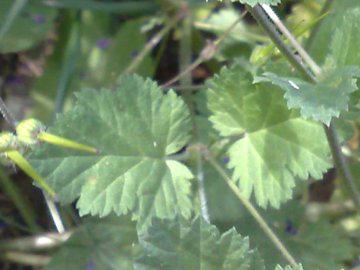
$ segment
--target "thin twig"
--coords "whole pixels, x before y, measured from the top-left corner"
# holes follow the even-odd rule
[[[0,95],[0,112],[6,122],[15,130],[18,123],[18,122],[9,110],[4,101]],[[4,81],[1,77],[0,80],[0,87],[1,89],[4,83]]]
[[[277,15],[269,5],[263,4],[261,6],[273,22],[277,27],[289,41],[290,43],[304,61],[306,63],[307,63],[311,70],[314,72],[315,76],[319,76],[321,73],[321,69],[297,41],[296,39],[285,26]]]
[[[232,181],[225,171],[219,164],[211,155],[210,153],[205,153],[205,158],[213,167],[220,175],[225,181],[233,192],[243,205],[249,212],[259,225],[266,235],[271,241],[274,245],[281,253],[286,260],[293,266],[297,266],[297,263],[293,256],[289,252],[288,250],[259,213],[256,209],[241,193],[239,189],[236,184]]]
[[[247,7],[253,16],[264,29],[277,47],[298,72],[299,72],[309,81],[316,83],[318,82],[318,78],[307,68],[301,60],[297,57],[283,40],[277,31],[273,23],[269,20],[261,6],[257,5],[254,7],[247,6]],[[356,207],[360,212],[360,192],[352,176],[347,160],[343,154],[336,130],[332,120],[329,126],[323,125],[329,144],[334,162],[337,170],[344,181],[357,207]],[[301,59],[305,62],[307,59]]]
[[[163,83],[162,87],[168,87],[179,80],[180,79],[187,74],[191,73],[194,69],[204,62],[209,60],[213,58],[213,57],[217,51],[222,41],[226,38],[239,22],[247,13],[247,11],[244,11],[228,28],[219,38],[214,41],[207,41],[207,43],[200,53],[200,54],[196,60],[184,70],[164,84]]]
[[[11,251],[12,252],[6,252],[2,254],[3,260],[13,262],[19,264],[35,266],[44,266],[48,264],[50,260],[50,256],[40,255],[36,254],[32,254],[19,252],[15,252]]]
[[[62,234],[54,233],[47,233],[33,236],[1,241],[0,244],[0,250],[3,251],[7,250],[24,252],[25,251],[30,251],[34,252],[35,251],[53,248],[61,245],[68,240],[72,233],[71,232],[67,232]]]
[[[183,19],[186,14],[182,9],[177,15],[170,20],[166,26],[162,29],[147,42],[144,47],[140,52],[133,60],[130,64],[124,71],[123,73],[126,74],[132,73],[137,70],[137,69],[140,65],[144,59],[163,38],[181,19]]]

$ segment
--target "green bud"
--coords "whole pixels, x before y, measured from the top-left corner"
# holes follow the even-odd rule
[[[17,125],[16,130],[17,135],[19,140],[26,145],[31,146],[39,143],[39,137],[38,139],[39,134],[45,131],[46,129],[45,125],[44,125],[39,121],[35,119],[29,119],[22,121]]]

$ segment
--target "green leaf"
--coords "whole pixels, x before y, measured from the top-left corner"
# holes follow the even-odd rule
[[[135,270],[165,269],[174,270],[218,270],[222,269],[231,270],[264,269],[263,264],[256,251],[250,250],[248,238],[242,238],[233,228],[221,235],[215,226],[210,225],[198,217],[191,224],[187,225],[183,222],[166,220],[162,221],[158,220],[154,221],[148,232],[140,237],[140,244],[143,250],[143,256],[139,258],[135,265]]]
[[[133,257],[135,249],[137,245],[137,236],[134,222],[129,222],[129,218],[109,217],[101,220],[93,218],[86,220],[85,223],[75,230],[69,240],[55,253],[50,262],[45,269],[50,270],[77,269],[85,269],[108,270],[106,269],[119,270],[124,269],[129,270],[133,269]]]
[[[265,208],[269,202],[273,207],[279,207],[280,203],[290,198],[295,184],[295,178],[306,179],[310,176],[319,179],[330,165],[330,154],[323,128],[319,124],[300,118],[298,112],[287,109],[281,90],[266,83],[252,84],[253,78],[239,68],[223,69],[219,76],[215,76],[209,83],[208,96],[208,105],[213,114],[210,118],[214,126],[222,136],[234,136],[235,142],[229,149],[230,160],[228,167],[234,169],[233,179],[237,182],[245,197],[249,197],[254,190],[257,203]]]
[[[33,165],[55,190],[63,203],[70,203],[79,197],[77,204],[81,215],[89,214],[104,216],[114,212],[119,215],[131,212],[139,221],[140,227],[148,223],[152,217],[168,218],[174,216],[176,212],[185,217],[189,217],[191,210],[191,203],[189,199],[191,172],[182,163],[166,158],[183,148],[190,139],[190,124],[189,113],[183,101],[171,90],[165,96],[155,82],[144,80],[138,76],[122,76],[115,91],[104,89],[100,91],[91,90],[83,91],[77,94],[78,101],[74,108],[68,112],[59,116],[54,128],[49,129],[51,133],[88,145],[96,147],[100,153],[96,155],[87,154],[76,151],[71,151],[49,145],[42,145],[30,157]]]
[[[43,40],[48,32],[53,27],[53,23],[56,14],[56,10],[52,10],[45,7],[39,6],[33,1],[24,1],[2,0],[0,3],[0,26],[2,26],[0,32],[0,53],[8,53],[26,50]]]
[[[357,90],[356,80],[355,77],[360,77],[360,68],[353,66],[339,67],[330,72],[324,74],[324,78],[316,84],[312,84],[297,78],[293,78],[281,77],[272,73],[264,73],[262,77],[258,77],[255,81],[269,81],[280,87],[286,92],[284,96],[287,101],[288,108],[299,108],[302,116],[305,118],[310,118],[316,121],[319,121],[329,126],[332,117],[339,117],[340,113],[348,110],[349,94]]]
[[[316,30],[316,34],[311,37],[306,46],[316,62],[320,63],[324,62],[328,54],[332,54],[334,40],[336,39],[339,43],[343,43],[341,47],[338,47],[343,55],[347,55],[345,63],[349,65],[358,65],[360,59],[360,55],[358,51],[359,38],[357,30],[359,27],[360,18],[358,14],[360,13],[360,1],[352,0],[348,0],[344,1],[334,1],[331,5],[329,11],[329,15],[321,22],[320,27]],[[351,38],[348,39],[350,33]],[[344,39],[341,38],[342,34]]]
[[[304,269],[331,270],[338,270],[344,268],[343,261],[352,261],[354,254],[354,249],[350,240],[338,226],[329,222],[328,220],[322,219],[315,221],[309,221],[304,208],[299,201],[294,200],[282,206],[280,210],[270,209],[265,210],[259,209],[260,213],[296,260],[296,261],[301,262]],[[256,246],[261,257],[265,260],[266,269],[274,269],[277,264],[284,265],[288,264],[279,251],[273,246],[269,245],[269,241],[262,230],[249,214],[245,214],[236,227],[239,232],[243,235],[248,235],[250,240],[251,246]]]
[[[358,35],[360,28],[360,18],[359,20],[360,12],[360,8],[356,8],[345,13],[344,15],[338,24],[334,34],[332,40],[330,47],[330,55],[336,60],[337,64],[342,65],[359,65],[360,57],[360,53],[358,49],[360,45],[360,39]]]
[[[153,1],[138,1],[131,0],[131,1],[112,2],[110,1],[104,2],[93,0],[75,0],[77,1],[69,0],[54,0],[50,2],[44,2],[43,4],[51,7],[62,8],[66,8],[84,10],[89,10],[98,12],[115,13],[119,15],[123,15],[127,16],[134,15],[152,14],[159,9],[159,5]]]

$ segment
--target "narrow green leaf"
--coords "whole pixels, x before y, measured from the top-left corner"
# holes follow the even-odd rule
[[[79,269],[88,270],[92,269],[101,270],[109,269],[114,270],[129,270],[133,269],[133,257],[137,244],[137,237],[135,225],[129,218],[108,217],[101,220],[93,218],[86,220],[84,224],[77,228],[69,240],[55,253],[50,262],[45,269],[50,270]]]
[[[297,78],[293,78],[281,77],[272,73],[264,73],[262,77],[258,77],[255,81],[269,81],[280,87],[286,92],[284,96],[287,101],[288,108],[299,108],[302,116],[305,118],[310,118],[328,125],[333,117],[339,117],[340,113],[348,110],[349,96],[350,94],[358,89],[356,83],[357,80],[354,78],[360,77],[360,68],[353,66],[344,66],[346,67],[341,67],[324,74],[324,78],[317,84],[312,84]]]
[[[77,94],[78,101],[76,105],[71,111],[59,116],[54,127],[48,132],[88,145],[95,146],[101,154],[94,154],[45,145],[36,150],[30,157],[34,165],[56,191],[63,203],[69,203],[79,198],[77,205],[81,215],[89,214],[104,216],[114,212],[120,215],[130,212],[138,219],[140,227],[148,223],[152,217],[168,218],[178,213],[188,218],[191,210],[191,203],[188,197],[190,193],[190,184],[188,180],[192,178],[191,172],[179,162],[168,159],[167,156],[175,153],[185,146],[190,138],[190,124],[189,113],[184,102],[171,91],[165,95],[157,85],[149,80],[144,80],[137,76],[124,76],[120,78],[119,85],[115,91],[104,89],[100,91],[91,90],[83,91]]]
[[[330,52],[331,57],[335,59],[337,64],[342,66],[345,65],[360,65],[360,53],[358,49],[360,45],[360,38],[358,34],[360,30],[360,8],[355,8],[345,13],[338,22],[330,44]]]
[[[140,245],[143,251],[143,256],[138,259],[135,265],[135,270],[153,270],[157,269],[180,270],[246,270],[257,270],[264,269],[262,261],[255,250],[250,250],[248,238],[242,238],[233,228],[221,235],[215,226],[210,225],[198,217],[191,224],[187,225],[183,222],[167,220],[162,221],[155,220],[147,233],[140,236]]]
[[[208,105],[213,114],[210,119],[214,126],[222,136],[234,136],[235,142],[229,149],[230,160],[227,167],[234,169],[233,178],[238,184],[243,194],[249,198],[253,190],[257,201],[261,207],[266,207],[268,203],[275,207],[279,207],[280,203],[290,198],[295,184],[295,178],[306,179],[311,176],[317,179],[321,178],[322,174],[330,165],[330,154],[323,128],[319,124],[300,118],[298,112],[289,110],[285,104],[281,90],[266,83],[252,84],[253,79],[250,75],[238,68],[223,69],[219,76],[215,76],[208,84]]]

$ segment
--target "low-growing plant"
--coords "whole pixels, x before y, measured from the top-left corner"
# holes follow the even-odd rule
[[[0,258],[8,270],[23,265],[48,269],[134,269],[139,270],[162,269],[255,269],[318,269],[335,270],[356,268],[359,258],[360,195],[358,139],[359,109],[358,79],[360,75],[360,4],[358,0],[335,1],[307,1],[255,0],[221,1],[185,0],[129,1],[61,0],[32,2],[4,0],[0,5],[0,52],[5,56],[13,53],[23,60],[32,52],[47,60],[37,76],[31,75],[30,98],[35,105],[29,114],[31,118],[18,122],[11,114],[12,107],[0,100],[1,113],[12,131],[2,131],[0,139],[1,154],[4,164],[19,167],[43,193],[35,196],[46,201],[51,218],[35,218],[45,213],[23,198],[24,191],[4,173],[0,174],[2,191],[21,215],[20,221],[5,215],[5,207],[0,206],[0,218],[6,227],[0,245]],[[37,43],[48,38],[49,29],[59,35],[54,45]],[[14,72],[0,69],[1,76],[9,80]],[[46,233],[49,219],[57,232]],[[34,61],[27,61],[34,73],[39,68]],[[45,53],[50,45],[53,52],[50,57]],[[54,17],[59,21],[56,31]],[[12,84],[5,81],[5,88]]]

